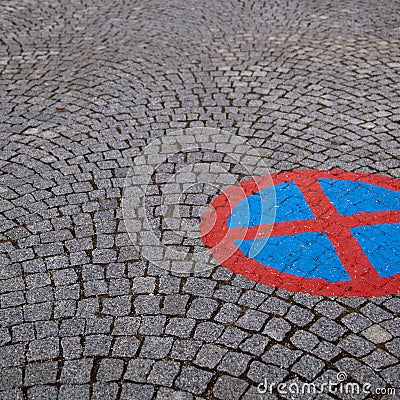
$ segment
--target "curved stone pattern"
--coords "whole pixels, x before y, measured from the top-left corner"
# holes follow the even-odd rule
[[[25,0],[14,2],[1,0],[0,49],[1,99],[0,167],[0,399],[232,399],[249,400],[267,398],[256,393],[258,383],[326,382],[342,370],[351,382],[368,382],[374,387],[399,387],[399,297],[395,295],[369,299],[315,297],[260,285],[218,267],[192,275],[168,273],[143,259],[130,242],[123,219],[121,202],[124,180],[135,156],[155,138],[186,127],[216,127],[240,136],[260,151],[271,173],[296,169],[337,169],[380,174],[400,178],[399,114],[400,109],[399,2],[370,0],[297,2],[293,1],[172,1],[74,0],[69,2]],[[217,194],[204,184],[182,200],[182,209],[198,221],[196,207],[209,203]],[[201,155],[210,166],[225,164],[217,154]],[[157,181],[149,195],[149,205],[157,212]],[[160,173],[177,162],[193,164],[197,156],[162,164]],[[318,398],[346,398],[345,394],[335,393]],[[221,165],[243,178],[233,165]],[[279,394],[280,398],[300,398],[289,394]]]

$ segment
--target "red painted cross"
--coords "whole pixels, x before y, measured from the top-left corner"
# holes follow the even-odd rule
[[[400,211],[391,211],[362,212],[349,215],[341,215],[331,202],[318,182],[320,178],[363,182],[394,191],[400,191],[400,181],[377,175],[339,171],[324,171],[312,170],[287,172],[272,175],[273,186],[285,182],[294,182],[301,192],[314,215],[314,219],[287,221],[248,227],[228,228],[227,221],[233,209],[245,198],[270,186],[272,181],[266,177],[254,178],[244,182],[237,186],[233,186],[217,197],[211,204],[213,211],[204,215],[200,228],[203,241],[210,249],[215,259],[234,272],[260,283],[293,291],[298,291],[317,295],[340,296],[359,296],[370,297],[398,293],[400,289],[400,274],[386,278],[380,276],[350,230],[351,228],[381,224],[392,224],[400,222]],[[272,236],[280,236],[293,235],[307,232],[324,232],[332,244],[340,260],[350,277],[350,281],[330,282],[323,279],[296,276],[276,270],[245,256],[234,243],[235,241],[265,238]]]

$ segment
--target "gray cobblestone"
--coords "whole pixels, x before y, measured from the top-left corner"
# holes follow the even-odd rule
[[[244,329],[246,329],[256,331],[260,331],[264,325],[268,318],[268,315],[264,313],[258,311],[252,310],[247,310],[243,316],[237,321],[236,325]]]
[[[135,358],[130,360],[126,371],[124,375],[124,379],[129,381],[138,382],[146,382],[148,374],[149,374],[153,364],[154,364],[154,361],[149,359]]]
[[[310,381],[315,378],[318,373],[322,370],[325,365],[323,361],[317,359],[317,358],[307,355],[303,357],[293,366],[292,371],[302,376]]]
[[[183,222],[197,229],[205,206],[230,185],[251,176],[232,157],[236,150],[231,141],[242,139],[259,151],[271,173],[306,169],[360,171],[400,179],[399,124],[398,2],[359,1],[328,2],[214,2],[206,0],[197,6],[184,2],[167,4],[159,0],[136,3],[111,0],[107,2],[46,2],[24,1],[2,3],[0,70],[5,89],[1,91],[0,220],[0,399],[120,399],[197,400],[208,398],[258,400],[257,385],[266,378],[270,382],[326,381],[342,371],[358,383],[369,382],[375,387],[399,386],[399,300],[396,294],[371,297],[326,297],[294,292],[256,282],[262,275],[249,279],[221,265],[191,274],[164,269],[146,259],[146,253],[137,249],[122,209],[125,179],[133,163],[142,162],[143,172],[150,159],[135,157],[156,138],[167,138],[166,133],[190,127],[217,127],[232,133],[229,143],[218,143],[217,151],[179,151],[160,164],[147,188],[148,220],[155,234],[161,234],[168,250],[160,255],[166,261],[174,247],[186,249],[190,255],[204,249],[200,239],[192,239],[168,229],[160,195],[180,195],[179,208]],[[181,178],[192,179],[187,188],[162,183],[179,173]],[[194,182],[211,171],[224,187]],[[315,399],[347,398],[339,395],[318,394]],[[234,266],[250,274],[241,260]],[[262,398],[277,399],[277,394],[264,394]],[[204,143],[208,145],[218,136],[210,135]],[[156,248],[149,243],[149,252],[156,255]],[[183,133],[177,143],[183,147]],[[368,279],[359,288],[368,288]]]
[[[166,386],[171,387],[180,369],[179,363],[170,361],[157,361],[153,366],[148,378],[148,382],[158,385]]]
[[[205,391],[207,386],[213,375],[212,373],[193,367],[188,366],[183,368],[181,374],[178,379],[176,384],[180,389],[188,391],[194,394],[200,395]]]
[[[86,383],[90,381],[90,374],[93,362],[90,358],[85,360],[73,360],[65,362],[61,376],[62,381],[67,384],[82,384]]]
[[[118,357],[134,357],[136,354],[140,344],[139,340],[137,338],[129,336],[120,336],[115,339],[115,341],[112,352],[112,355]]]
[[[161,359],[165,357],[169,352],[171,348],[172,344],[172,338],[152,337],[146,337],[140,352],[141,357],[156,359]]]
[[[239,376],[244,373],[251,358],[251,357],[245,354],[234,352],[229,352],[224,356],[222,360],[218,366],[218,370],[226,372],[234,376]]]
[[[239,399],[248,386],[248,385],[245,381],[225,375],[219,377],[213,389],[213,393],[217,399],[226,400],[232,399],[235,400]]]
[[[59,338],[47,338],[45,339],[35,340],[31,341],[29,345],[29,349],[27,353],[27,357],[29,361],[44,360],[53,358],[57,358],[59,355]]]
[[[97,374],[97,380],[105,382],[116,381],[120,380],[122,378],[122,374],[124,365],[124,361],[117,359],[103,359],[100,364]]]

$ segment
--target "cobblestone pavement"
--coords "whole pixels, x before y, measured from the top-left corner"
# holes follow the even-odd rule
[[[122,216],[121,201],[124,179],[135,155],[154,139],[179,128],[204,127],[222,128],[245,139],[251,145],[259,148],[271,172],[299,169],[337,169],[376,173],[400,179],[399,123],[400,119],[400,3],[394,0],[316,1],[166,1],[80,0],[65,1],[3,0],[0,9],[1,131],[0,174],[0,399],[135,399],[180,400],[207,399],[300,399],[400,398],[400,298],[395,295],[373,298],[329,298],[290,292],[261,285],[219,267],[191,275],[166,272],[142,259],[129,239]],[[296,394],[258,393],[256,387],[266,379],[271,383],[327,382],[340,372],[346,373],[350,382],[369,383],[375,388],[397,387],[397,395]],[[202,205],[210,202],[214,193],[203,187],[195,190]],[[209,156],[209,164],[221,160]]]

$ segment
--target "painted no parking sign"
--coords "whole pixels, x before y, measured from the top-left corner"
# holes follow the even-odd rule
[[[293,291],[328,296],[357,296],[370,297],[400,293],[400,181],[379,175],[338,171],[300,170],[271,175],[272,181],[263,177],[250,179],[237,186],[233,186],[217,197],[211,204],[213,211],[203,215],[200,228],[204,244],[208,247],[217,261],[234,272],[260,283]],[[271,193],[276,197],[271,213]]]

